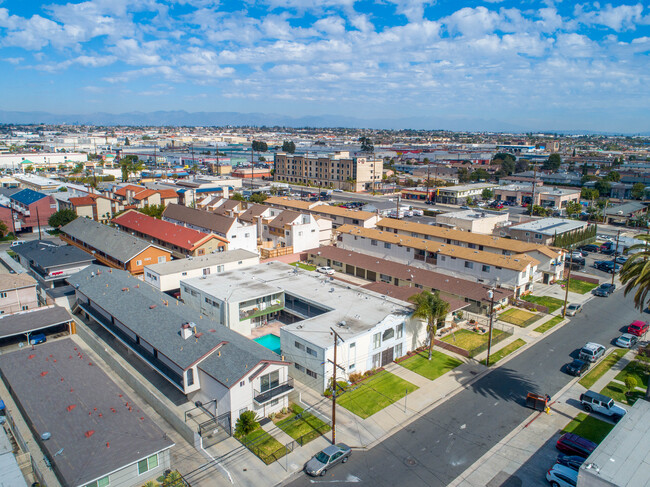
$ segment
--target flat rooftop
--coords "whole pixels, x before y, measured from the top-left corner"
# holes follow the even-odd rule
[[[260,257],[256,253],[241,249],[236,249],[197,257],[174,260],[168,262],[149,265],[144,268],[162,276],[173,274],[189,270],[200,269],[205,267],[224,264],[237,261]]]
[[[522,230],[534,232],[549,236],[550,236],[580,229],[585,227],[586,223],[580,221],[558,218],[543,218],[543,219],[531,221],[516,225],[511,226],[510,228],[516,230]]]
[[[35,331],[68,323],[73,320],[66,309],[58,306],[49,306],[5,315],[0,315],[0,338],[2,338],[30,333]]]
[[[436,216],[436,217],[460,219],[461,220],[475,221],[488,218],[498,218],[502,219],[507,220],[509,214],[506,212],[498,212],[486,210],[476,209],[471,210],[467,210],[445,213]]]
[[[330,311],[283,327],[282,329],[324,348],[333,345],[329,327],[334,327],[344,339],[366,331],[386,320],[400,321],[406,316],[411,314],[412,310],[401,301],[385,296],[381,296],[336,280],[322,274],[297,268],[280,262],[268,262],[257,266],[207,277],[206,279],[196,278],[186,281],[192,286],[216,297],[222,298],[232,291],[236,282],[238,291],[252,298],[268,295],[269,288],[281,291]],[[338,325],[345,321],[344,328]]]
[[[4,381],[34,434],[38,437],[47,432],[52,436],[46,441],[40,441],[40,445],[56,468],[57,473],[65,485],[75,486],[83,485],[160,451],[170,448],[174,444],[159,427],[142,411],[138,403],[115,384],[105,372],[88,358],[84,349],[71,339],[67,338],[38,345],[34,350],[26,349],[0,355],[0,369]]]

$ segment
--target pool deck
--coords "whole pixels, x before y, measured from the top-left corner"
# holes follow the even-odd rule
[[[255,339],[265,335],[272,334],[279,337],[280,335],[280,328],[285,325],[278,321],[272,320],[265,326],[251,329],[251,334],[247,337],[251,339]]]

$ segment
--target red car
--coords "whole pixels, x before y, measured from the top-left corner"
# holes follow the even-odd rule
[[[638,320],[630,324],[627,329],[627,333],[634,335],[639,337],[643,335],[648,331],[649,327],[648,323]]]
[[[567,433],[560,437],[556,444],[556,448],[562,452],[569,455],[575,455],[586,458],[597,448],[597,444],[572,433]]]

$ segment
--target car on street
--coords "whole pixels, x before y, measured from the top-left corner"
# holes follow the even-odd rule
[[[461,206],[460,209],[464,210],[468,210],[472,209],[468,206],[464,205],[465,206]]]
[[[603,345],[593,342],[588,342],[581,349],[579,353],[579,359],[590,362],[595,362],[604,355],[606,349]]]
[[[317,267],[316,270],[317,272],[328,275],[332,275],[335,273],[334,269],[328,266],[320,266],[322,267]]]
[[[649,327],[648,323],[638,320],[636,320],[629,325],[627,329],[627,333],[634,335],[638,337],[642,336],[648,331]]]
[[[598,245],[593,244],[589,244],[582,247],[581,248],[582,251],[587,252],[598,252],[600,248]]]
[[[546,478],[552,487],[574,487],[577,485],[578,473],[577,471],[567,466],[556,463],[546,472]]]
[[[597,261],[595,262],[594,263],[594,267],[605,272],[611,273],[620,271],[621,265],[615,263],[611,261]]]
[[[29,341],[31,345],[35,345],[39,344],[44,343],[46,342],[46,338],[45,334],[41,333],[37,333],[39,334],[32,334]]]
[[[621,265],[626,263],[629,257],[621,255],[616,257],[615,261],[617,264],[621,264]]]
[[[343,190],[338,188],[332,190],[335,192],[343,192]]]
[[[591,293],[597,296],[606,297],[613,293],[615,290],[615,284],[608,283],[604,283],[599,286],[599,287],[594,289]]]
[[[557,458],[556,463],[562,465],[566,466],[576,471],[578,471],[580,467],[584,462],[585,458],[579,456],[569,455],[564,454],[560,453]]]
[[[349,459],[351,455],[351,451],[350,447],[342,443],[331,445],[322,450],[312,457],[304,466],[303,470],[310,476],[323,476],[326,474],[327,470],[339,463],[346,463]]]
[[[582,305],[577,303],[572,303],[567,306],[566,315],[569,316],[574,316],[581,311],[582,311]]]
[[[571,362],[565,365],[565,372],[570,375],[580,377],[590,368],[590,363],[586,361],[578,359],[576,359]]]
[[[27,241],[23,240],[14,240],[10,245],[10,247],[15,247],[23,244]]]
[[[618,422],[627,412],[627,410],[617,405],[612,398],[589,390],[580,395],[580,401],[585,411],[589,413],[594,412],[610,417],[614,422]]]
[[[572,433],[565,433],[560,437],[556,443],[556,448],[563,453],[573,455],[580,456],[586,458],[597,448],[597,444],[591,441]]]
[[[620,347],[625,348],[633,348],[638,342],[638,337],[634,335],[628,333],[624,333],[616,340],[615,344]]]

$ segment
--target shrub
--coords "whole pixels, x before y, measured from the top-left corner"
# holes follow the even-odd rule
[[[239,437],[245,436],[249,434],[259,427],[259,424],[256,420],[256,413],[253,411],[244,411],[239,417],[236,422],[235,429],[235,435]]]
[[[462,320],[463,316],[464,316],[463,311],[459,311],[456,313],[456,317],[457,316],[459,320]]]
[[[355,383],[359,381],[363,378],[363,374],[359,373],[351,373],[348,378],[350,383]]]
[[[628,392],[629,393],[633,392],[637,386],[639,384],[638,383],[635,377],[631,376],[628,375],[625,379],[625,385]]]
[[[287,407],[283,407],[281,410],[281,412],[283,415],[288,413],[288,409]]]

